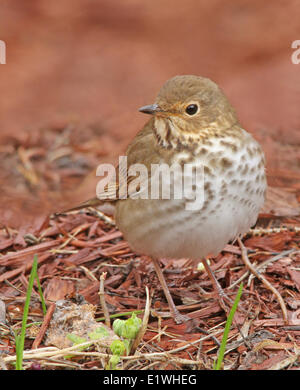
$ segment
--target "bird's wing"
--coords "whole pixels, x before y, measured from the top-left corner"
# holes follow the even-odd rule
[[[159,162],[160,158],[159,154],[156,149],[156,141],[155,141],[152,128],[153,124],[151,119],[136,136],[128,147],[126,152],[127,160],[127,165],[117,165],[115,178],[116,179],[106,184],[103,191],[97,193],[97,197],[88,200],[72,208],[62,211],[62,213],[78,210],[89,207],[96,207],[106,202],[113,203],[121,199],[122,199],[122,194],[127,194],[127,197],[134,197],[138,189],[134,188],[134,186],[128,186],[137,176],[128,176],[128,168],[135,164],[144,164],[149,172],[151,169],[151,163],[155,162]],[[140,182],[142,188],[144,183]]]

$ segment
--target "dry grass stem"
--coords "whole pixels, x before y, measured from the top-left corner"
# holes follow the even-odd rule
[[[146,302],[144,314],[141,327],[138,334],[133,343],[131,349],[131,354],[134,354],[142,339],[146,331],[149,319],[151,303],[151,300],[149,294],[149,290],[147,286],[146,287]]]

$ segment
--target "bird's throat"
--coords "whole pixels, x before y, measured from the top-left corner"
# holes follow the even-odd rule
[[[199,133],[192,132],[187,130],[182,123],[182,126],[178,123],[169,118],[161,117],[156,116],[154,120],[154,133],[157,141],[160,146],[167,149],[173,149],[178,151],[185,149],[189,149],[192,143],[199,142]]]
[[[153,129],[155,137],[159,146],[168,149],[173,149],[177,150],[190,149],[191,145],[199,144],[199,143],[203,144],[209,141],[210,137],[221,138],[227,138],[228,136],[234,138],[241,138],[241,129],[236,118],[231,116],[227,118],[224,116],[204,127],[198,128],[195,131],[195,127],[191,128],[178,121],[173,120],[170,118],[155,116],[153,124]]]
[[[199,142],[200,138],[206,137],[205,132],[202,136],[198,133],[192,131],[188,131],[183,125],[182,126],[169,118],[156,116],[154,120],[154,132],[157,142],[160,146],[164,148],[169,149],[181,150],[190,148],[191,144],[194,144],[195,142]]]

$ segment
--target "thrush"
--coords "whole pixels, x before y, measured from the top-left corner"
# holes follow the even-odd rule
[[[154,104],[144,106],[138,111],[151,115],[150,119],[129,145],[126,154],[128,167],[138,164],[143,164],[150,174],[145,183],[150,185],[151,179],[151,167],[176,164],[181,167],[190,164],[195,168],[201,168],[203,173],[199,184],[194,175],[192,189],[202,185],[203,198],[198,207],[188,207],[191,203],[191,199],[185,195],[177,196],[176,189],[171,190],[169,198],[165,199],[161,195],[155,198],[138,196],[142,189],[136,188],[124,197],[120,197],[122,186],[119,181],[107,185],[105,194],[100,194],[95,198],[83,203],[71,210],[98,205],[106,201],[115,203],[116,209],[115,217],[117,225],[133,250],[141,254],[150,256],[167,299],[172,316],[178,324],[187,319],[176,308],[157,260],[165,258],[171,259],[188,258],[198,261],[202,261],[215,287],[220,294],[221,289],[207,261],[208,256],[218,254],[226,244],[247,232],[255,224],[260,209],[264,202],[266,188],[265,161],[263,152],[259,144],[239,123],[235,111],[218,85],[207,78],[190,75],[172,77],[161,87]],[[125,176],[125,184],[131,184],[133,178],[119,169],[119,174]],[[115,196],[107,200],[107,194],[115,192]],[[185,179],[186,173],[182,170],[181,179]]]

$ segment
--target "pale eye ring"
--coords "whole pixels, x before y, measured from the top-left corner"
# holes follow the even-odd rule
[[[193,103],[191,104],[190,104],[186,107],[185,111],[188,115],[192,116],[196,114],[198,112],[199,108],[199,106],[197,104]]]

